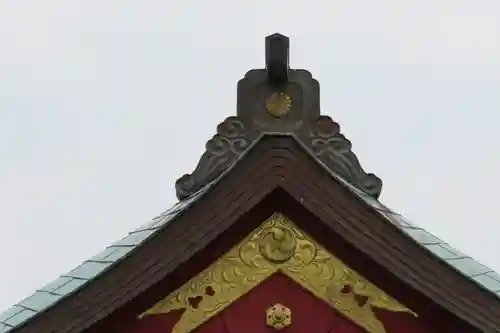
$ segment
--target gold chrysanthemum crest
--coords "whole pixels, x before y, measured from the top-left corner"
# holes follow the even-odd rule
[[[270,94],[267,98],[265,102],[266,104],[266,108],[269,114],[274,117],[279,118],[284,116],[289,113],[292,107],[292,100],[291,96],[284,92],[275,92]]]

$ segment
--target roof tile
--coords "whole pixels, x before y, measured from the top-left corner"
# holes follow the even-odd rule
[[[66,283],[72,279],[71,277],[59,277],[59,278],[53,281],[40,289],[40,290],[50,292],[52,292]]]
[[[111,263],[96,262],[92,261],[86,261],[73,270],[66,274],[65,276],[76,278],[85,279],[90,279],[96,276],[107,268]]]
[[[382,211],[378,210],[378,211],[393,223],[401,227],[414,228],[419,228],[417,225],[411,222],[407,219],[401,215],[392,211]]]
[[[43,291],[37,291],[32,295],[19,303],[19,305],[34,311],[40,311],[51,305],[60,299],[60,297],[62,296]]]
[[[462,258],[448,260],[449,263],[454,267],[459,270],[466,275],[470,277],[481,274],[493,271],[491,269],[479,263],[470,257]]]
[[[455,248],[454,248],[448,244],[447,243],[443,243],[440,245],[444,248],[445,248],[451,252],[456,254],[457,258],[461,258],[470,257],[457,249]]]
[[[9,327],[7,325],[0,322],[0,333],[6,333],[8,331]]]
[[[0,314],[0,322],[3,322],[8,319],[22,311],[25,308],[23,308],[18,305],[15,305],[12,307]]]
[[[499,274],[496,272],[493,271],[486,274],[487,275],[492,278],[500,282],[500,274]]]
[[[90,260],[94,261],[98,261],[112,263],[120,259],[129,253],[134,247],[132,246],[112,246],[107,248],[108,252],[104,255],[97,256],[94,258]]]
[[[436,255],[442,259],[447,260],[461,258],[457,254],[451,251],[447,248],[442,245],[444,244],[429,244],[425,245],[425,247]]]
[[[53,291],[56,293],[60,295],[65,296],[76,290],[88,281],[88,280],[83,279],[71,278],[68,282]]]
[[[2,322],[5,324],[13,327],[17,326],[32,317],[37,314],[37,311],[32,310],[24,308],[19,312],[15,315],[4,321]]]
[[[113,244],[112,246],[135,246],[141,243],[145,240],[151,235],[155,232],[155,229],[147,229],[145,230],[135,231],[131,233],[127,236],[119,241]]]
[[[481,284],[488,289],[495,291],[495,292],[500,291],[500,281],[493,278],[487,274],[482,274],[472,277],[474,278],[472,279]]]
[[[414,239],[418,242],[423,245],[434,244],[439,244],[444,242],[435,236],[420,228],[410,228],[404,227],[403,230]]]
[[[90,258],[90,261],[101,262],[109,262],[109,260],[107,260],[113,253],[117,251],[120,247],[119,247],[110,246],[106,248],[101,252],[94,256]],[[123,247],[126,248],[128,247]]]

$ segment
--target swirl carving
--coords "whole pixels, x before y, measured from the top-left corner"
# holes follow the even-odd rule
[[[217,126],[217,133],[206,143],[205,148],[206,149],[193,173],[181,176],[176,182],[176,194],[179,200],[185,199],[199,190],[208,183],[216,179],[219,175],[233,164],[237,159],[251,144],[252,140],[246,136],[245,127],[242,121],[236,117],[228,117],[226,120]]]
[[[316,121],[310,135],[309,141],[309,145],[316,157],[320,159],[328,168],[342,177],[368,194],[376,198],[380,196],[382,185],[382,180],[372,173],[367,173],[363,170],[357,157],[352,151],[352,144],[344,135],[340,133],[340,126],[328,116],[320,116]]]
[[[386,330],[373,311],[373,306],[395,312],[406,312],[416,316],[414,312],[401,304],[347,266],[295,226],[296,225],[282,214],[276,213],[241,242],[222,257],[203,271],[141,315],[141,317],[183,309],[183,314],[171,333],[189,333],[226,308],[233,302],[250,291],[273,274],[280,272],[286,275],[366,330],[370,333],[385,333]]]
[[[278,263],[286,261],[294,255],[297,243],[294,233],[289,229],[281,227],[274,227],[267,231],[262,237],[260,245],[260,250],[262,255],[269,261]]]

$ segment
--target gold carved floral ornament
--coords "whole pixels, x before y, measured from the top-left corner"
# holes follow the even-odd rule
[[[310,237],[295,226],[296,225],[281,213],[275,213],[241,242],[199,274],[191,279],[180,288],[156,304],[140,316],[144,316],[169,312],[173,310],[184,309],[182,316],[173,329],[172,333],[188,333],[225,309],[234,301],[248,292],[275,273],[280,272],[286,275],[307,289],[313,294],[327,303],[334,309],[353,321],[370,333],[385,333],[386,330],[373,311],[373,307],[395,312],[406,312],[416,316],[414,312],[401,304],[347,266]]]

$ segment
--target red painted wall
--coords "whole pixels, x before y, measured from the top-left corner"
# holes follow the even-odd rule
[[[321,300],[318,299],[289,278],[280,274],[276,274],[236,301],[224,311],[211,319],[198,328],[194,333],[265,333],[278,332],[265,325],[266,309],[277,303],[287,306],[292,312],[292,325],[279,332],[288,333],[364,333],[362,329],[342,316]],[[377,318],[382,321],[388,333],[435,333],[417,318],[405,313],[395,313],[376,309]],[[175,322],[179,319],[182,311],[161,315],[154,315],[138,320],[133,324],[123,328],[122,333],[170,333]]]

